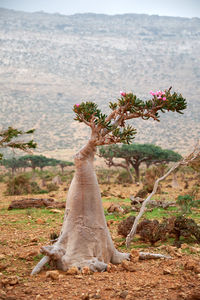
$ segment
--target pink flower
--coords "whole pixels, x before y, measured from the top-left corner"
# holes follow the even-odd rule
[[[79,104],[75,104],[76,107],[79,107],[81,105]]]
[[[155,95],[156,94],[158,96],[162,93],[160,91],[156,91]]]
[[[166,97],[162,97],[165,96],[165,92],[158,90],[160,91],[152,92],[154,91],[150,91],[150,94],[153,96],[157,96],[157,99],[163,99],[164,101],[167,100]]]
[[[122,91],[120,91],[121,96],[125,97],[126,95],[126,93]]]

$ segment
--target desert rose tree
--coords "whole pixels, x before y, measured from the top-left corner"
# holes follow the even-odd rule
[[[76,172],[69,188],[64,219],[60,235],[56,242],[52,245],[42,247],[40,252],[45,255],[32,272],[32,275],[38,273],[47,262],[54,261],[57,268],[65,271],[71,267],[75,266],[80,269],[86,266],[93,271],[105,271],[108,263],[118,264],[123,260],[129,258],[129,254],[119,252],[114,245],[106,223],[101,198],[100,191],[93,165],[94,158],[97,146],[121,143],[128,143],[134,138],[136,131],[132,126],[126,124],[128,120],[132,119],[141,118],[144,120],[152,119],[159,122],[159,113],[169,111],[181,113],[186,107],[186,101],[181,94],[171,93],[171,89],[164,91],[151,92],[152,98],[146,101],[140,100],[132,93],[127,93],[121,92],[121,97],[116,102],[108,104],[111,110],[109,115],[103,114],[95,102],[84,102],[74,105],[75,120],[82,122],[91,128],[91,133],[90,138],[87,143],[74,157]]]

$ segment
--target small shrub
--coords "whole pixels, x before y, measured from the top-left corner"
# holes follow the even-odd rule
[[[7,187],[6,194],[9,195],[15,195],[32,194],[37,194],[41,192],[41,190],[37,183],[33,181],[29,181],[31,180],[22,174],[10,179],[9,179],[7,183]]]
[[[183,167],[179,167],[181,168],[179,169],[181,173],[186,174],[194,174],[194,171],[192,167],[190,166],[181,166]]]
[[[135,195],[135,199],[137,197],[144,199],[148,194],[149,193],[148,190],[147,186],[143,186]]]
[[[122,183],[120,184],[127,183],[132,183],[131,179],[127,171],[126,170],[122,170],[119,174],[117,178],[117,183]]]
[[[146,170],[145,175],[143,179],[143,189],[147,191],[149,193],[151,193],[153,189],[156,179],[164,175],[164,174],[166,167],[166,166],[162,164],[158,166],[154,166]],[[157,193],[161,193],[161,185],[159,185],[157,191]]]
[[[4,182],[4,175],[0,174],[0,182]]]
[[[133,216],[129,216],[129,217],[119,223],[118,228],[118,234],[123,236],[126,237],[127,237],[127,236],[130,232],[132,228],[133,224],[135,220],[135,217]]]
[[[43,170],[43,173],[41,173],[40,177],[48,181],[49,179],[49,181],[53,179],[55,176],[55,174],[54,173],[50,173],[49,171],[44,172]]]
[[[59,175],[61,179],[61,181],[67,183],[65,184],[70,184],[73,178],[74,174],[74,170],[70,170],[69,172],[68,170],[63,173],[65,174],[60,174],[59,172]]]
[[[31,189],[31,193],[34,194],[39,194],[43,192],[43,191],[39,186],[37,183],[38,182],[33,181],[31,182],[30,183]]]
[[[180,194],[177,199],[177,203],[180,207],[181,208],[181,212],[184,214],[190,213],[192,212],[191,209],[193,207],[198,207],[200,200],[194,200],[194,197],[190,195],[187,194],[182,196]]]
[[[52,183],[48,183],[50,184],[47,184],[46,188],[48,192],[57,191],[59,188],[56,184]]]
[[[189,192],[189,194],[197,200],[196,198],[198,197],[200,190],[200,186],[198,182],[197,184],[195,184]]]
[[[141,239],[146,242],[150,242],[153,246],[156,242],[160,241],[162,242],[166,240],[168,236],[175,235],[174,246],[180,247],[182,242],[181,237],[187,238],[191,238],[195,239],[200,244],[200,226],[192,219],[186,218],[182,216],[174,216],[170,218],[163,218],[163,220],[159,222],[158,220],[151,220],[145,219],[140,222],[137,227],[137,234],[139,234]],[[118,228],[118,234],[122,235],[122,236],[126,237],[130,231],[134,223],[135,217],[129,216],[128,218],[119,223]]]
[[[110,182],[111,175],[112,175],[110,171],[112,170],[104,169],[99,169],[97,170],[97,174],[98,182],[101,184],[109,184]]]
[[[175,234],[176,239],[174,240],[179,241],[181,236],[188,238],[188,237],[192,237],[196,238],[197,242],[200,243],[200,226],[192,219],[186,218],[182,216],[177,216],[174,222],[173,230],[172,228],[171,233]]]
[[[158,241],[163,241],[166,239],[167,227],[165,223],[159,223],[159,221],[157,220],[144,220],[140,222],[137,229],[142,240],[150,242],[152,246]]]

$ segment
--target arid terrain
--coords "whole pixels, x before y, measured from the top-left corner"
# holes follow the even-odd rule
[[[1,86],[0,97],[1,105],[0,116],[1,122],[0,127],[12,126],[22,129],[36,128],[34,138],[38,144],[38,152],[60,159],[70,159],[75,151],[83,145],[88,135],[88,130],[85,126],[74,121],[72,110],[73,105],[82,101],[96,101],[103,111],[107,113],[109,101],[113,101],[120,96],[120,90],[131,91],[143,99],[148,99],[150,90],[166,89],[172,86],[175,91],[181,92],[188,102],[188,107],[183,116],[167,112],[162,116],[160,124],[153,121],[135,120],[134,125],[138,132],[135,142],[144,143],[153,143],[177,151],[181,154],[187,154],[200,135],[200,102],[199,98],[200,90],[200,18],[192,18],[166,17],[131,14],[111,16],[94,14],[78,14],[69,16],[39,12],[35,13],[26,13],[12,10],[0,9],[0,82]]]
[[[194,300],[200,299],[200,245],[192,238],[183,238],[181,248],[173,247],[173,239],[170,238],[163,242],[158,242],[153,246],[143,241],[136,235],[130,248],[136,251],[145,251],[170,255],[172,259],[160,259],[140,260],[136,259],[127,266],[122,264],[115,266],[111,265],[107,272],[84,274],[80,273],[74,274],[58,271],[51,273],[53,267],[49,265],[39,274],[31,277],[30,274],[33,268],[41,258],[40,247],[50,243],[50,233],[59,233],[65,209],[45,208],[34,208],[7,210],[12,200],[31,198],[46,198],[51,197],[60,202],[64,202],[70,182],[61,184],[58,191],[40,195],[5,196],[6,182],[0,182],[0,226],[1,230],[0,237],[0,299],[9,300],[19,300],[24,299],[37,300],[56,299],[60,300],[87,299],[134,299],[147,300],[151,299],[166,300]],[[100,185],[107,222],[116,247],[121,251],[131,251],[125,248],[125,239],[117,233],[117,227],[120,221],[130,214],[108,213],[107,210],[111,203],[120,204],[123,208],[130,207],[130,196],[135,195],[142,185],[116,183],[116,175],[111,184],[105,183]],[[162,184],[162,193],[156,195],[155,199],[164,201],[175,201],[178,195],[184,195],[191,192],[199,183],[199,174],[190,172],[184,175],[179,172],[177,176],[179,187],[171,188],[172,178],[166,179]],[[160,209],[156,208],[144,214],[146,218],[155,219],[173,216],[177,212],[171,209]],[[200,224],[200,208],[195,208],[188,216]],[[196,198],[200,197],[199,190],[197,190]],[[185,187],[185,179],[190,186]]]
[[[0,129],[10,126],[25,130],[36,128],[33,139],[39,144],[35,154],[42,154],[59,159],[71,160],[76,150],[80,148],[88,138],[88,129],[74,120],[72,109],[73,105],[82,101],[95,101],[104,112],[108,112],[108,102],[120,97],[120,91],[133,91],[139,98],[148,99],[150,90],[166,89],[172,86],[175,91],[182,93],[189,103],[184,115],[170,113],[162,114],[160,123],[154,121],[134,120],[138,133],[135,141],[139,143],[153,143],[167,149],[172,149],[184,155],[190,152],[200,135],[200,18],[165,17],[131,14],[110,16],[94,14],[78,14],[70,16],[40,12],[28,13],[0,8],[0,82],[1,86],[0,95]],[[103,163],[98,163],[102,158],[97,158],[95,162],[106,220],[115,246],[119,251],[132,253],[130,261],[125,261],[116,266],[109,264],[106,272],[96,273],[71,269],[65,272],[56,270],[50,262],[38,275],[30,276],[31,272],[42,257],[40,250],[42,246],[53,243],[52,237],[59,235],[64,215],[64,208],[56,207],[48,207],[16,209],[7,209],[13,200],[38,199],[52,198],[61,205],[65,203],[66,196],[74,171],[73,166],[65,168],[63,173],[55,167],[32,171],[28,170],[21,180],[29,186],[39,187],[40,194],[13,195],[13,177],[2,165],[0,169],[0,300],[86,300],[90,299],[163,300],[200,300],[200,246],[198,237],[181,231],[180,241],[175,240],[176,235],[172,232],[151,244],[137,232],[128,250],[125,245],[125,238],[118,233],[118,225],[129,216],[136,216],[138,210],[131,204],[131,200],[142,187],[142,183],[129,184],[126,173],[120,169],[103,169]],[[200,183],[199,170],[194,171],[191,167],[183,167],[177,173],[178,186],[173,186],[171,176],[162,182],[159,192],[152,198],[157,203],[175,202],[174,207],[148,207],[142,219],[154,220],[158,223],[182,215],[196,222],[196,229],[200,224],[200,206],[196,205],[200,198]],[[138,256],[141,251],[166,255],[169,258],[139,260]],[[194,203],[183,213],[183,205],[177,202],[178,196],[190,196]],[[118,211],[110,211],[111,205],[120,206]],[[58,173],[61,181],[55,184],[53,180]],[[144,179],[146,169],[141,169],[141,178]],[[5,158],[9,157],[10,153],[5,153]],[[47,192],[47,184],[52,190]]]

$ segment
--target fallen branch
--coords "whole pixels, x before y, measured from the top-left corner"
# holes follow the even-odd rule
[[[196,159],[200,156],[200,147],[199,140],[194,149],[187,157],[176,163],[168,170],[168,172],[161,177],[156,180],[154,185],[153,190],[151,193],[145,200],[142,204],[141,208],[138,215],[137,215],[133,224],[133,226],[130,232],[127,236],[126,241],[126,247],[129,247],[132,240],[136,232],[137,226],[139,221],[141,217],[144,213],[146,209],[146,205],[150,202],[150,200],[157,190],[159,182],[163,180],[167,177],[179,167],[182,165],[187,165]]]
[[[17,200],[13,200],[10,205],[9,204],[8,210],[14,209],[18,209],[33,208],[31,207],[38,208],[44,207],[51,208],[65,208],[65,202],[60,202],[56,201],[52,198],[24,198],[26,199]]]
[[[171,259],[171,256],[161,254],[145,252],[139,252],[139,258],[140,260],[151,259],[158,259],[162,258]]]

